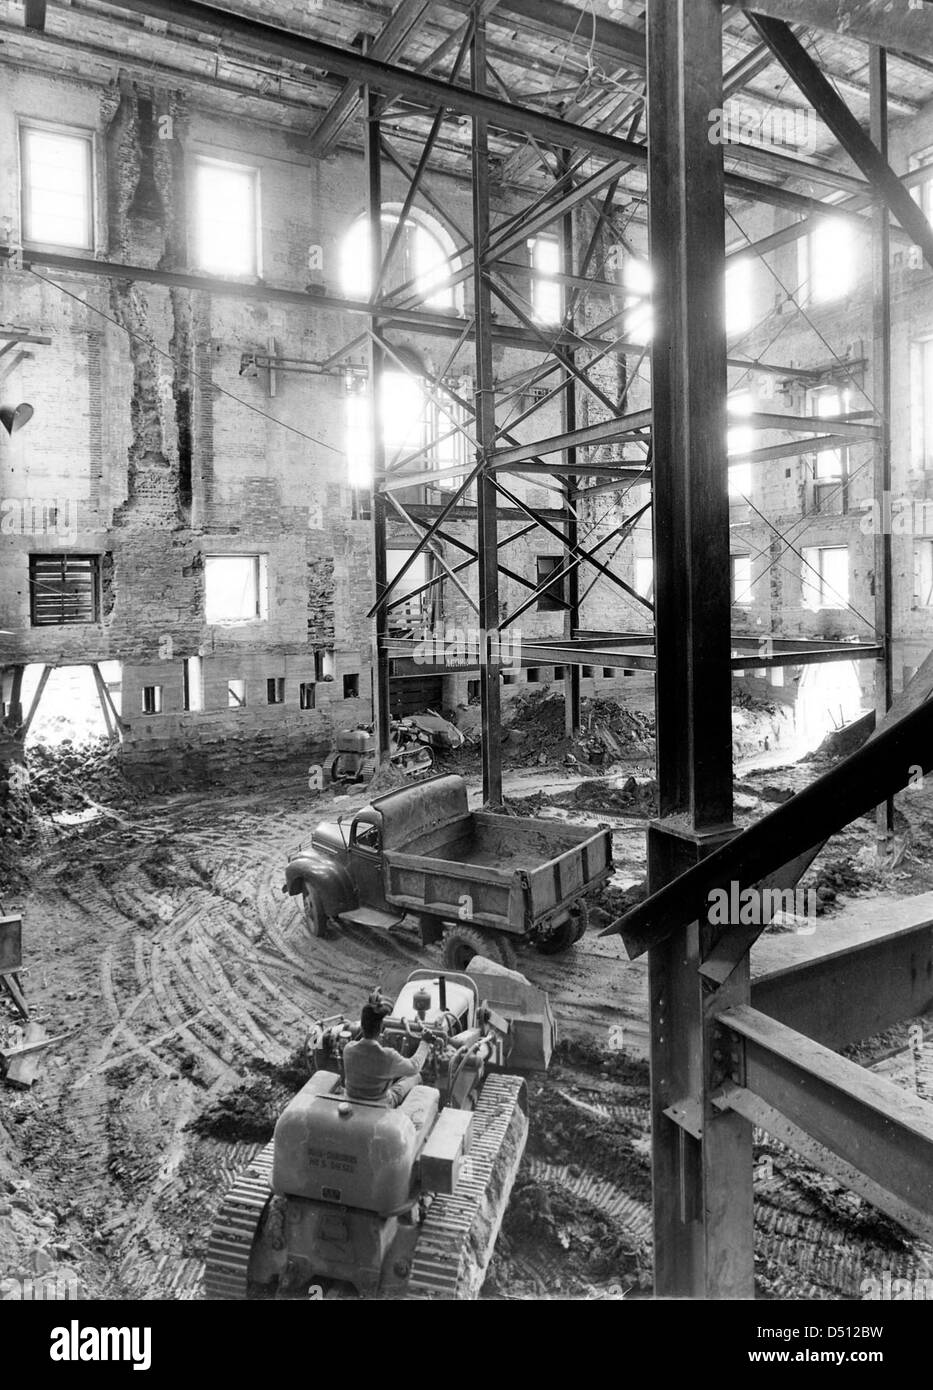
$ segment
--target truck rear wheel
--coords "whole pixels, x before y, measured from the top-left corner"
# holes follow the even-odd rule
[[[306,929],[311,936],[318,937],[325,935],[326,917],[319,896],[307,882],[302,882],[302,902],[303,918]]]
[[[572,907],[569,918],[551,934],[535,943],[537,951],[546,955],[562,953],[583,937],[586,931],[588,923],[588,915],[586,905],[581,903]]]
[[[510,940],[504,934],[485,931],[468,925],[452,924],[445,929],[443,941],[443,963],[448,969],[464,972],[475,955],[484,956],[510,969],[515,968],[516,956]]]

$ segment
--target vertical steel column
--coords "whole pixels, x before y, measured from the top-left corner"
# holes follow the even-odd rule
[[[657,661],[656,702],[660,818],[648,828],[648,887],[652,892],[732,836],[730,618],[731,590],[726,449],[726,345],[724,315],[724,183],[721,147],[709,142],[711,111],[722,105],[721,6],[718,0],[649,0],[647,14],[650,251],[654,277],[654,329],[652,345],[653,503]],[[699,973],[709,926],[695,922],[649,952],[655,1294],[666,1297],[750,1297],[753,1291],[751,1126],[735,1117],[718,1115],[710,1101],[720,1057],[713,1029],[716,1009],[748,999],[747,954],[722,988],[713,990]]]
[[[875,408],[880,417],[880,435],[875,448],[873,489],[878,509],[883,519],[881,529],[874,535],[874,615],[876,639],[884,650],[875,670],[875,705],[877,722],[882,719],[890,707],[893,697],[892,623],[892,541],[887,526],[888,510],[883,501],[891,489],[891,313],[890,218],[887,206],[881,199],[876,202],[873,219],[873,315],[872,394]],[[870,131],[873,142],[884,159],[888,157],[887,53],[885,49],[872,45],[869,58],[870,101]],[[889,798],[876,809],[876,829],[879,853],[884,851],[893,832],[894,802]]]
[[[564,667],[565,715],[565,730],[569,738],[581,728],[581,667],[575,663]],[[578,482],[575,470],[578,450],[573,446],[566,451],[566,461],[571,471],[564,485],[568,514],[565,529],[568,547],[575,547],[578,543],[578,525],[573,497]],[[567,576],[567,598],[569,605],[564,621],[564,636],[572,639],[580,625],[580,565],[574,565]],[[561,220],[562,270],[571,275],[575,273],[574,219],[572,209],[568,208]],[[562,391],[561,430],[567,432],[577,429],[577,387],[575,377],[570,373]],[[573,299],[567,290],[563,290],[570,307],[564,327],[572,331],[574,327]],[[563,151],[558,174],[566,173],[570,164],[569,151]],[[573,363],[575,356],[573,350],[568,350],[566,356]]]
[[[477,458],[484,464],[477,478],[477,541],[479,586],[483,794],[486,805],[500,805],[502,798],[500,661],[498,642],[499,606],[497,550],[497,499],[494,477],[484,466],[496,444],[496,411],[492,349],[491,299],[485,259],[490,233],[488,123],[484,117],[476,115],[472,124],[472,177],[474,258],[473,279],[475,331],[475,404],[478,449]],[[486,91],[486,46],[484,21],[477,11],[471,47],[471,85],[474,92]]]
[[[382,382],[384,367],[384,352],[371,332],[368,350],[372,471],[373,475],[372,508],[375,597],[380,600],[387,586],[386,502],[383,487],[385,468],[385,449],[382,404]],[[369,231],[370,297],[374,300],[381,281],[383,260],[382,245],[381,132],[378,114],[379,98],[368,86],[362,90],[366,124],[364,165],[367,189],[367,212]],[[388,640],[388,605],[379,605],[373,619],[373,649],[372,672],[373,714],[377,762],[388,759],[390,751],[390,704]],[[370,319],[370,329],[377,330],[380,318],[374,312]]]

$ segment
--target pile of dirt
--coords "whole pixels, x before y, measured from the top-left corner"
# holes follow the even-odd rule
[[[836,761],[848,756],[859,749],[867,740],[874,730],[876,721],[875,711],[870,711],[842,728],[828,733],[818,747],[806,755],[803,761]]]
[[[571,789],[551,796],[551,804],[562,805],[586,811],[615,813],[630,816],[652,817],[657,815],[658,805],[657,782],[653,779],[639,781],[632,775],[619,784],[601,778],[585,779]]]
[[[281,1064],[271,1064],[259,1057],[252,1058],[249,1064],[250,1075],[238,1085],[225,1091],[203,1108],[187,1128],[197,1135],[227,1142],[248,1142],[265,1143],[271,1139],[277,1119],[287,1104],[308,1080],[309,1069],[303,1053],[298,1051]]]
[[[589,899],[589,912],[591,923],[599,929],[622,916],[647,897],[647,881],[643,880],[623,889],[611,883],[605,885]]]
[[[788,743],[792,739],[794,725],[791,707],[787,705],[780,705],[753,695],[740,688],[733,692],[732,715],[732,740],[734,757],[744,758],[771,751]]]
[[[563,695],[551,693],[545,688],[523,691],[507,706],[504,745],[514,763],[529,765],[568,761],[586,766],[596,766],[625,759],[654,758],[654,717],[629,709],[609,698],[595,697],[582,700],[581,733],[577,739],[568,739],[565,729],[565,703]]]
[[[854,856],[847,855],[819,865],[801,879],[801,888],[816,891],[816,915],[830,914],[841,906],[840,900],[870,892],[878,888],[880,880],[878,873],[865,864],[857,861]]]

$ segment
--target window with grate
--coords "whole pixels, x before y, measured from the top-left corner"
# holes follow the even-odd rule
[[[30,555],[29,562],[29,574],[31,625],[36,626],[89,624],[100,620],[100,555]]]

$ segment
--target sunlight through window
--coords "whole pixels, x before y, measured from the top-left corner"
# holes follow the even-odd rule
[[[199,270],[219,276],[258,274],[257,233],[257,171],[251,168],[208,160],[198,160],[196,167],[196,253]]]

